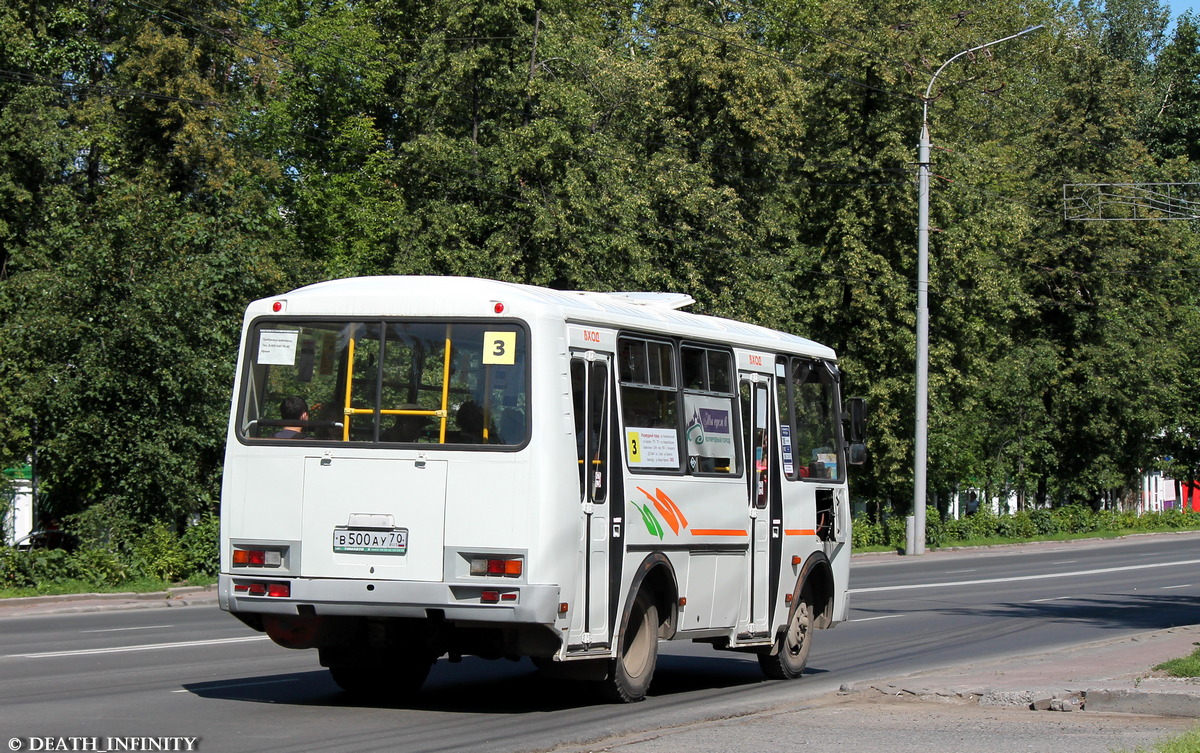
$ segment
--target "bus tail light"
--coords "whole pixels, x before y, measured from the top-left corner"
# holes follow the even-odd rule
[[[278,550],[264,549],[244,549],[234,548],[232,552],[232,562],[234,566],[253,567],[280,567],[282,563],[282,552]]]
[[[492,604],[503,602],[516,602],[518,599],[518,592],[511,591],[486,590],[481,593],[480,598],[481,603]]]
[[[263,597],[273,597],[290,598],[290,582],[243,582],[234,584],[233,588],[234,594]]]
[[[478,557],[470,559],[470,575],[477,575],[511,577],[521,577],[523,570],[523,559],[510,559]]]

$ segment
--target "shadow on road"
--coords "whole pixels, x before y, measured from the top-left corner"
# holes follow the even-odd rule
[[[1169,595],[1113,593],[1079,597],[1067,597],[1035,602],[1009,602],[977,607],[958,607],[932,606],[929,610],[951,615],[983,616],[998,619],[1027,619],[1063,623],[1078,623],[1101,629],[1150,631],[1200,623],[1200,598],[1184,595]]]
[[[396,708],[453,713],[514,714],[555,711],[594,706],[603,703],[594,684],[542,678],[528,661],[512,662],[466,658],[458,664],[441,660],[435,665],[426,684],[414,698],[404,701],[372,701],[343,692],[324,669],[305,672],[231,678],[209,682],[184,684],[183,689],[202,698],[244,702],[309,706],[371,708]],[[660,655],[649,698],[665,698],[689,692],[717,691],[760,685],[766,681],[755,659],[737,655],[705,657]],[[822,674],[825,670],[809,670],[806,674]]]

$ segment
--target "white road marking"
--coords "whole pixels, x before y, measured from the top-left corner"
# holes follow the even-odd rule
[[[1035,575],[948,582],[930,582],[901,585],[849,589],[849,594],[856,594],[880,592],[937,588],[1017,582],[1105,574],[1166,567],[1199,565],[1200,559],[1106,568],[1092,570],[1061,573],[1049,573]]]
[[[47,658],[91,655],[180,648],[270,640],[266,635],[258,636],[166,643],[148,644],[90,649],[85,649],[0,656],[0,658]]]
[[[976,572],[978,569],[966,569],[962,570],[948,571],[944,574],[956,574]]]
[[[880,620],[905,616],[901,614],[893,614],[889,615],[861,618],[855,618],[848,621],[852,623],[856,623]]]
[[[83,634],[90,633],[102,633],[128,631],[150,629],[169,628],[175,626],[169,625],[154,625],[150,626],[128,627],[122,628],[102,629],[84,630],[79,632]]]
[[[1193,584],[1180,584],[1182,585],[1165,586],[1161,587],[1165,590],[1171,589],[1186,588],[1192,587]]]
[[[1055,601],[1060,600],[1067,600],[1072,599],[1077,597],[1069,596],[1062,596],[1058,597],[1046,598],[1034,600],[1029,603],[1042,603]]]

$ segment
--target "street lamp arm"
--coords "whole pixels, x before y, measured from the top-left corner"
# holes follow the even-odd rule
[[[932,88],[937,78],[946,67],[959,58],[963,56],[1017,37],[1019,37],[1037,30],[1043,28],[1044,24],[1039,24],[1027,28],[1021,31],[1003,38],[991,41],[960,52],[951,57],[942,64],[933,75],[925,92],[924,98],[927,102],[931,96]]]

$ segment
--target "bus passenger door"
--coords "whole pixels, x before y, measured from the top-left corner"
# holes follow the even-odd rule
[[[749,529],[748,595],[738,625],[739,637],[748,638],[769,633],[770,530],[771,526],[770,511],[774,450],[771,446],[771,438],[775,435],[771,405],[772,385],[769,375],[742,373],[740,383],[741,423],[743,434],[748,482],[747,493],[747,521]]]
[[[611,356],[593,351],[572,353],[571,372],[579,479],[579,502],[581,506],[581,581],[577,590],[582,602],[571,625],[569,645],[578,648],[600,648],[609,646],[609,559],[612,525],[609,502],[611,394]]]

